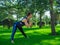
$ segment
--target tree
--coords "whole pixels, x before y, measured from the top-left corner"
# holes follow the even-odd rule
[[[53,1],[55,0],[49,0],[50,4],[50,9],[51,21],[51,29],[52,35],[56,35],[55,26],[55,20],[53,8]]]
[[[48,3],[49,3],[48,0],[38,0],[37,3],[37,10],[39,11],[40,15],[40,25],[42,21],[41,17],[43,16],[43,15],[46,9],[47,11],[49,9],[48,6],[49,8]],[[40,27],[41,29],[41,24]]]

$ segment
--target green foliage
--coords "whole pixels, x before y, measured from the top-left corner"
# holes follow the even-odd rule
[[[1,6],[0,7],[0,18],[1,16],[0,20],[7,18],[5,17],[12,18],[13,19],[12,15],[16,14],[17,18],[17,20],[23,16],[25,16],[29,11],[33,13],[33,18],[34,21],[35,19],[37,20],[39,19],[36,19],[36,16],[35,17],[34,13],[40,12],[39,13],[41,17],[38,17],[41,18],[43,16],[45,11],[50,10],[49,7],[50,9],[49,0],[11,0],[13,1],[9,0],[0,0],[0,2],[3,1],[3,3],[0,3],[0,5],[3,5]],[[54,4],[52,4],[56,7],[58,7],[59,3],[58,4],[59,0],[58,1],[54,0]],[[57,8],[54,8],[54,11],[56,11],[55,14],[57,12],[58,15],[59,15],[58,12],[58,10]],[[60,17],[58,16],[57,16],[55,17]],[[56,4],[56,2],[57,2],[57,3]],[[40,21],[40,18],[39,20]]]

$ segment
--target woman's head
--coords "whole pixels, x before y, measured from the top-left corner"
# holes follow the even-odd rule
[[[27,15],[28,18],[32,18],[32,13],[29,12]]]

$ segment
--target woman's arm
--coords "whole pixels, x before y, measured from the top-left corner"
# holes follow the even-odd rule
[[[25,19],[21,22],[24,22],[27,27],[30,27],[31,26],[30,22],[28,25],[27,19]]]
[[[29,22],[30,27],[32,27],[33,23],[32,25],[32,22]]]

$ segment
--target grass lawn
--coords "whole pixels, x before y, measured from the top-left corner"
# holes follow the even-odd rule
[[[59,35],[53,36],[48,34],[52,33],[51,32],[51,30],[49,26],[46,26],[42,28],[41,29],[35,26],[30,29],[31,28],[28,28],[24,27],[24,31],[29,37],[29,39],[25,39],[24,37],[18,29],[17,31],[14,38],[15,40],[14,39],[15,43],[16,44],[11,44],[10,39],[11,34],[12,30],[12,28],[10,29],[5,28],[7,27],[3,28],[4,27],[0,26],[0,45],[60,45],[60,27],[58,24],[56,27],[56,31]]]

